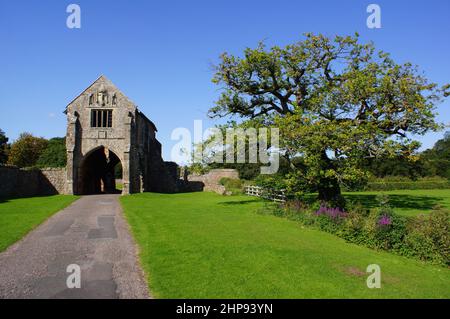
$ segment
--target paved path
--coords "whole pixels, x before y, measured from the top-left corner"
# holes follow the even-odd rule
[[[0,254],[0,298],[148,298],[148,292],[142,271],[137,261],[137,248],[129,232],[128,225],[124,219],[117,195],[94,195],[83,197],[62,211],[56,214],[29,234],[23,239]],[[69,274],[66,267],[71,264],[78,264],[81,269],[81,288],[68,289],[66,282]]]

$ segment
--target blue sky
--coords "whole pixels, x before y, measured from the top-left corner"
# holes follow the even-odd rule
[[[262,39],[269,45],[285,45],[299,40],[305,32],[346,35],[359,32],[363,41],[373,41],[378,48],[391,53],[397,62],[410,61],[420,66],[430,80],[442,84],[450,82],[450,0],[408,1],[361,1],[357,0],[327,1],[322,0],[306,1],[242,1],[193,1],[106,1],[100,0],[78,1],[47,0],[33,1],[0,1],[0,126],[13,141],[23,130],[47,138],[65,135],[66,120],[63,111],[66,105],[100,75],[104,74],[124,92],[158,127],[158,138],[162,143],[165,160],[169,160],[172,146],[177,142],[170,139],[172,130],[178,127],[193,129],[194,120],[203,118],[205,128],[218,122],[206,119],[207,111],[219,94],[218,88],[211,83],[212,74],[211,65],[218,61],[218,56],[225,51],[238,55],[247,47],[253,47]],[[368,29],[366,25],[366,7],[371,3],[379,4],[382,11],[382,29]],[[66,24],[66,8],[71,2],[81,6],[81,29],[67,29]],[[439,121],[450,124],[450,99],[438,106]],[[429,134],[419,138],[425,148],[431,147],[435,141],[443,136],[443,132]]]

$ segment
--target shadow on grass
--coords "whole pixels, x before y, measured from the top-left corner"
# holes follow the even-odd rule
[[[47,195],[38,195],[20,196],[0,197],[0,204],[3,203],[10,202],[11,200],[24,199],[38,198],[51,197],[59,195],[60,194],[49,194]]]
[[[219,205],[244,205],[257,202],[258,201],[260,201],[260,199],[251,199],[249,200],[231,201],[218,202]]]
[[[388,195],[390,204],[393,208],[406,209],[416,209],[431,210],[434,206],[439,204],[443,201],[442,197],[421,196],[401,195],[397,194]],[[357,203],[361,203],[364,207],[369,208],[374,208],[379,206],[376,199],[376,195],[356,194],[345,194],[344,197],[349,201]]]

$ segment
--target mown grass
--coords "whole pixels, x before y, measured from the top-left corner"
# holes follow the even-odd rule
[[[140,247],[140,258],[147,275],[150,289],[155,297],[164,298],[450,298],[450,269],[424,264],[414,260],[344,242],[344,240],[320,231],[301,227],[295,222],[268,215],[261,215],[254,213],[262,204],[259,200],[244,196],[226,197],[210,193],[160,194],[145,193],[121,197],[121,202],[135,238]],[[368,289],[366,283],[367,276],[366,267],[371,264],[380,264],[382,275],[382,287],[378,289]]]
[[[376,198],[377,195],[381,194],[385,194],[389,196],[390,204],[396,213],[407,216],[415,216],[421,214],[425,214],[431,211],[434,206],[438,205],[450,209],[450,189],[438,189],[434,190],[400,190],[377,192],[379,191],[355,192],[350,192],[344,193],[345,198],[351,201],[360,202],[364,207],[371,208],[375,208],[378,204]]]
[[[0,252],[5,250],[6,248],[20,239],[33,229],[55,213],[69,205],[78,198],[77,196],[65,195],[57,195],[53,196],[37,197],[12,199],[0,199]]]

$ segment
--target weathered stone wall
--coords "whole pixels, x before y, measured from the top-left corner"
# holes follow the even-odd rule
[[[224,186],[219,184],[219,180],[225,177],[234,179],[238,179],[239,177],[238,171],[234,169],[214,169],[203,175],[196,175],[194,174],[188,175],[187,180],[190,182],[199,182],[203,183],[203,191],[211,191],[215,192],[219,194],[225,194],[226,191]]]
[[[16,167],[8,166],[0,166],[0,197],[32,196],[36,194],[39,183],[38,172],[34,170],[23,170]]]
[[[41,174],[40,177],[41,181],[40,192],[48,192],[52,194],[66,194],[66,178],[67,174],[65,168],[49,168],[45,169],[40,169]]]
[[[137,165],[132,165],[129,161],[137,162],[136,150],[131,143],[132,138],[137,139],[141,136],[131,130],[133,119],[137,116],[134,104],[108,80],[101,77],[67,106],[66,111],[68,121],[66,138],[67,156],[67,193],[82,194],[83,190],[82,164],[95,149],[103,147],[113,152],[119,159],[122,165],[123,173],[123,185],[124,193],[139,191],[139,180],[136,176],[138,170]],[[91,127],[91,110],[112,110],[112,127]]]
[[[169,175],[173,180],[177,180],[179,177],[179,168],[177,164],[177,163],[169,161],[165,161],[164,164]]]
[[[22,169],[12,166],[0,166],[0,197],[26,197],[42,195],[62,194],[65,193],[66,169],[62,168],[45,169],[41,170],[37,169]]]
[[[171,174],[172,167],[166,167],[161,155],[161,145],[156,138],[157,127],[143,113],[139,111],[136,105],[130,100],[111,82],[106,77],[101,76],[67,106],[66,111],[68,121],[66,138],[67,156],[67,162],[66,193],[82,194],[90,193],[85,186],[86,181],[91,174],[85,173],[89,171],[88,159],[95,151],[103,148],[114,153],[122,164],[122,194],[136,193],[144,191],[165,192],[177,192],[177,181]],[[94,125],[96,117],[92,115],[102,111],[111,111],[111,125]]]

